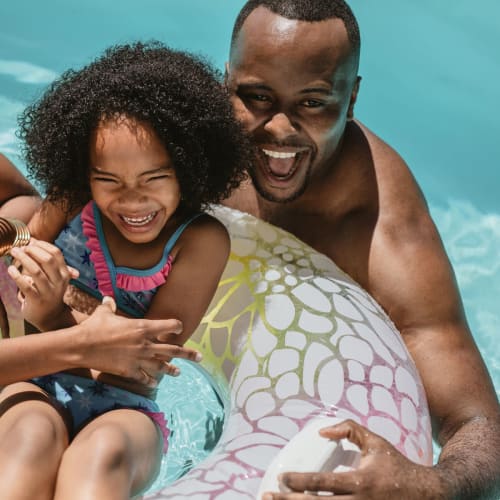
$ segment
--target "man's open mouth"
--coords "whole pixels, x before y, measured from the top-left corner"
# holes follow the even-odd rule
[[[261,156],[266,167],[267,173],[276,179],[281,181],[285,181],[291,178],[295,173],[306,150],[304,149],[292,151],[262,148],[261,150],[263,154]]]

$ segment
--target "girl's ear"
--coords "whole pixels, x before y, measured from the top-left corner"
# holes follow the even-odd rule
[[[347,118],[349,121],[354,120],[354,109],[358,94],[361,80],[362,78],[361,76],[357,76],[356,81],[353,87],[351,94],[348,110],[347,114]]]

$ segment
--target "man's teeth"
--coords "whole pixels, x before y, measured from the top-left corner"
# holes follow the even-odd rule
[[[154,212],[142,218],[132,218],[124,216],[122,216],[122,218],[127,224],[139,226],[144,225],[152,221],[154,217],[156,214],[156,212]]]
[[[297,153],[295,152],[280,152],[264,149],[262,150],[265,154],[273,158],[287,159],[295,157]]]

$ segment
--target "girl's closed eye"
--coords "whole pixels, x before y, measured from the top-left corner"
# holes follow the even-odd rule
[[[113,178],[97,176],[93,176],[91,179],[94,181],[96,181],[108,183],[118,183],[118,180]]]
[[[174,174],[172,173],[163,173],[165,174],[158,175],[148,178],[146,182],[161,180],[172,178],[174,177]]]

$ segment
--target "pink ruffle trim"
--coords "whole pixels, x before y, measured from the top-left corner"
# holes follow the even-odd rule
[[[97,233],[93,210],[93,203],[91,200],[84,208],[81,215],[83,232],[87,239],[86,245],[90,252],[90,259],[93,263],[99,288],[100,294],[114,297],[113,288],[111,277],[104,253],[101,247]],[[119,273],[116,274],[116,286],[121,289],[133,292],[137,292],[154,289],[164,284],[172,266],[172,257],[169,255],[165,264],[160,270],[149,276],[136,276]]]
[[[168,449],[169,439],[170,432],[171,432],[167,426],[167,422],[163,412],[152,412],[144,410],[140,410],[145,414],[151,418],[157,425],[163,437],[163,454],[167,453]]]
[[[83,209],[81,216],[83,233],[87,238],[86,245],[90,252],[90,259],[93,263],[100,293],[104,296],[109,296],[114,297],[113,288],[111,280],[111,276],[106,261],[105,257],[100,245],[97,233],[93,212],[93,202],[89,201]]]
[[[118,287],[125,290],[135,292],[154,289],[164,284],[172,266],[172,257],[169,255],[165,264],[162,269],[150,276],[135,276],[117,273],[116,278]]]

